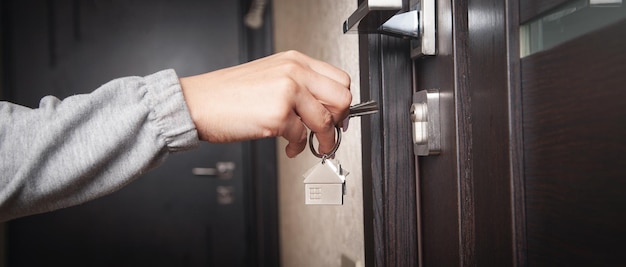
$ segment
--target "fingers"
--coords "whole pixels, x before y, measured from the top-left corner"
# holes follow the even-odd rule
[[[352,100],[352,95],[348,88],[329,78],[316,72],[311,72],[303,79],[304,85],[313,97],[319,102],[326,107],[326,108],[332,115],[334,124],[340,123],[348,114],[349,110],[349,106]]]
[[[303,84],[320,102],[329,108],[331,112],[340,121],[342,120],[344,115],[347,115],[347,107],[353,98],[350,92],[350,78],[348,74],[340,69],[335,67],[328,63],[311,58],[304,54],[294,51],[283,52],[286,56],[290,57],[304,65],[308,77],[298,77]]]
[[[352,96],[349,89],[350,83],[349,75],[343,71],[327,63],[316,60],[298,52],[290,51],[277,55],[285,57],[292,63],[284,65],[289,68],[288,72],[300,87],[305,90],[299,91],[296,96],[295,103],[295,113],[300,116],[304,124],[315,133],[319,143],[319,153],[325,154],[331,151],[335,144],[335,125],[339,124],[348,114]]]
[[[301,61],[306,64],[314,71],[335,81],[345,88],[350,88],[350,79],[349,75],[340,69],[332,65],[322,61],[314,59],[304,54],[300,53],[296,51],[289,51],[284,53],[294,58]]]
[[[288,157],[293,158],[304,150],[306,146],[307,136],[307,131],[305,126],[295,113],[292,113],[288,120],[288,122],[285,126],[284,130],[283,137],[289,142],[285,149],[285,151]]]
[[[350,84],[350,79],[348,74],[341,70],[327,63],[313,59],[303,54],[294,51],[290,51],[279,54],[286,58],[282,65],[283,67],[282,71],[291,77],[301,89],[305,89],[320,103],[325,106],[332,115],[334,124],[339,124],[348,114],[348,109],[352,100],[352,96],[349,88]]]
[[[332,113],[323,105],[315,99],[314,95],[303,93],[296,98],[296,111],[302,121],[310,130],[314,132],[319,142],[319,153],[325,154],[331,151],[335,144],[335,124]]]

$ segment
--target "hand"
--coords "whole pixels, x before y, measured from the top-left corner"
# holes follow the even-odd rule
[[[195,76],[181,78],[180,81],[185,99],[201,140],[212,142],[232,142],[278,136],[283,136],[289,143],[286,148],[287,156],[294,157],[305,149],[307,142],[307,127],[315,133],[319,142],[319,153],[329,153],[335,144],[335,126],[347,117],[352,96],[349,90],[350,78],[347,73],[326,63],[311,58],[299,52],[290,51],[280,53],[241,65]]]

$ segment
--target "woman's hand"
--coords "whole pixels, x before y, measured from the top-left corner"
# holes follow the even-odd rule
[[[306,148],[307,134],[306,127],[315,132],[319,142],[319,153],[328,153],[335,144],[335,126],[347,117],[351,101],[350,78],[347,73],[329,64],[311,58],[299,52],[290,51],[280,53],[241,65],[195,76],[181,78],[180,81],[185,99],[201,140],[212,142],[232,142],[278,136],[283,136],[289,143],[286,148],[287,156],[294,157]]]

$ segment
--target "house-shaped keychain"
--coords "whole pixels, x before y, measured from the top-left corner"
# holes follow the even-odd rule
[[[324,159],[321,163],[316,165],[303,175],[305,178],[304,182],[305,186],[305,204],[310,205],[343,205],[343,196],[345,193],[345,179],[348,174],[348,172],[342,169],[340,164],[328,159]]]

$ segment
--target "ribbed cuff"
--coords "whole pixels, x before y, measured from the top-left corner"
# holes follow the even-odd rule
[[[165,140],[169,151],[173,152],[177,151],[188,150],[199,146],[199,139],[195,125],[192,120],[184,98],[177,74],[171,69],[167,69],[144,77],[146,83],[147,89],[146,95],[150,100],[153,115],[152,118],[159,129],[161,135]]]

